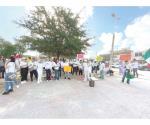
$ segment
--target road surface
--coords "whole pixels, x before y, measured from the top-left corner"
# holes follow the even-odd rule
[[[31,83],[31,82],[21,85],[19,89],[15,88],[15,92],[8,95],[0,95],[0,118],[150,118],[150,84],[149,80],[144,80],[136,78],[132,80],[130,85],[120,82],[121,78],[117,76],[109,77],[103,80],[96,81],[94,88],[89,87],[87,82],[76,80],[65,80],[45,82],[38,84],[35,82]]]

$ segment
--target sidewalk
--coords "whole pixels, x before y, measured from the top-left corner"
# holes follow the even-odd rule
[[[56,81],[44,82],[40,84],[35,83],[27,83],[22,85],[19,89],[15,89],[15,92],[4,96],[0,94],[0,118],[150,118],[150,107],[149,109],[150,103],[150,84],[142,88],[138,85],[144,84],[139,82],[133,83],[129,85],[124,83],[120,83],[120,77],[113,77],[108,77],[104,80],[96,81],[94,88],[89,87],[88,82],[84,82],[77,80],[64,80]]]

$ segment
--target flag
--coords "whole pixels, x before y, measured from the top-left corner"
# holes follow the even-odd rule
[[[149,64],[150,64],[150,49],[149,49],[144,53],[143,57],[145,61]]]
[[[96,61],[102,61],[103,59],[103,57],[101,56],[96,56]]]

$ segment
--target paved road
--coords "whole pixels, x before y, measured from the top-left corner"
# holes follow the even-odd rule
[[[44,82],[40,84],[35,83],[28,83],[21,85],[19,89],[15,89],[15,92],[4,96],[0,94],[0,118],[150,118],[150,83],[146,82],[143,83],[136,79],[132,81],[130,85],[120,83],[120,77],[108,77],[102,81],[103,80],[96,81],[96,85],[93,89],[88,86],[88,82],[84,82],[76,80],[66,80],[56,81]]]

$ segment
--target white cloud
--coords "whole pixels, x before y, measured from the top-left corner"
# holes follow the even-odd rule
[[[115,33],[115,42],[114,47],[116,47],[116,45],[118,49],[127,48],[129,48],[133,50],[134,51],[142,51],[147,49],[150,48],[150,14],[146,14],[145,16],[139,17],[134,20],[129,24],[127,26],[124,31],[119,33]],[[105,33],[105,32],[100,35],[99,39],[102,43],[102,49],[97,53],[100,54],[109,53],[111,49],[111,47],[113,35],[112,33]],[[124,38],[123,36],[124,33]]]
[[[100,37],[99,38],[99,39],[102,43],[102,45],[103,43],[102,48],[98,53],[99,54],[109,53],[111,50],[112,43],[113,35],[112,33],[102,33]],[[115,33],[115,39],[114,46],[115,46],[118,45],[116,46],[121,45],[121,41],[122,41],[123,34],[119,32],[120,33]]]
[[[131,48],[136,51],[148,49],[150,46],[150,14],[147,14],[141,17],[136,18],[132,23],[127,26],[124,32],[125,33],[125,37],[129,40],[128,41],[132,42],[132,44]]]
[[[89,58],[92,59],[90,58],[95,59],[96,58],[96,54],[95,51],[93,51],[90,47],[85,54],[84,58],[85,56],[85,58]]]

